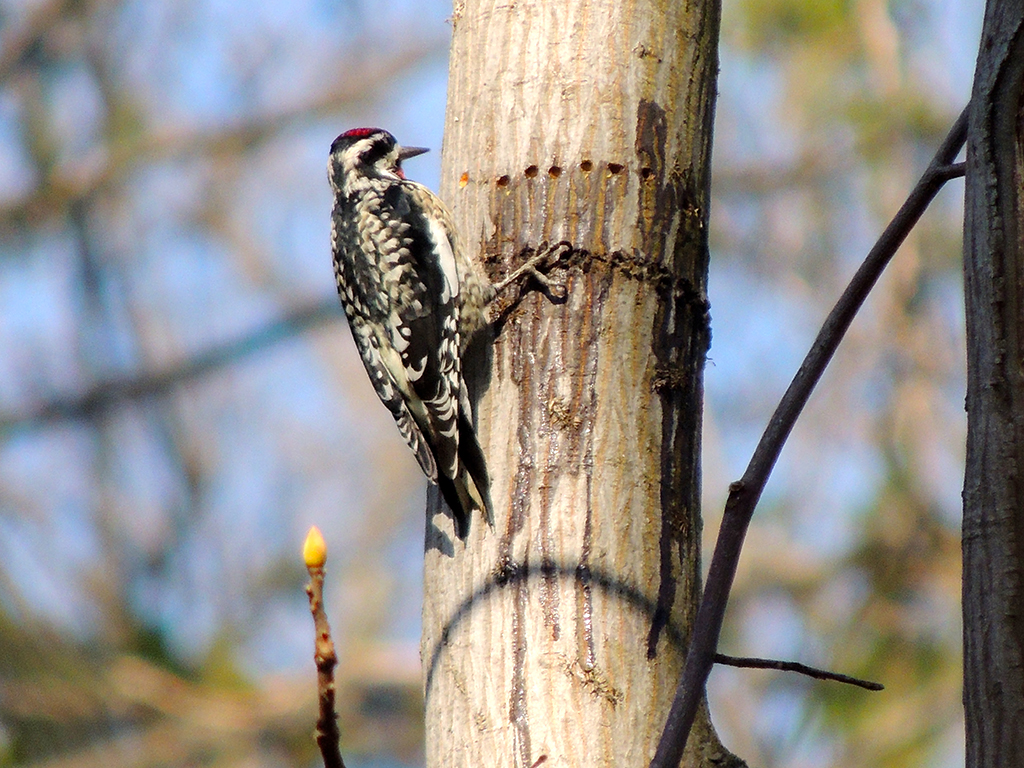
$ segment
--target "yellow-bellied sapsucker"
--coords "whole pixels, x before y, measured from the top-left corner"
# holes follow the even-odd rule
[[[332,218],[332,242],[337,286],[357,347],[378,396],[391,413],[427,477],[438,486],[454,517],[457,536],[465,538],[473,508],[488,516],[488,478],[484,458],[476,436],[460,359],[469,335],[484,325],[486,306],[496,293],[490,282],[461,251],[449,211],[437,196],[425,187],[404,177],[401,162],[428,150],[400,146],[389,132],[378,129],[353,129],[338,136],[331,147],[328,174],[335,196]]]

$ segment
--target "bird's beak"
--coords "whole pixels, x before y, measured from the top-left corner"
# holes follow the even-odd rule
[[[419,147],[409,147],[403,146],[399,148],[398,159],[401,161],[423,154],[429,151],[429,148]]]

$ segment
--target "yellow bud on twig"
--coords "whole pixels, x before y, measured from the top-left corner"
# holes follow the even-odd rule
[[[314,525],[310,529],[304,542],[303,547],[303,556],[306,566],[310,569],[323,567],[326,561],[327,555],[327,548],[326,543],[322,534],[318,527]]]

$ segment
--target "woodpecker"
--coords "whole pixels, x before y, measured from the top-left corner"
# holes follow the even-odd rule
[[[497,290],[461,250],[450,213],[441,200],[423,185],[405,178],[401,161],[428,151],[424,148],[400,146],[388,131],[364,127],[342,133],[331,145],[328,174],[335,198],[332,216],[332,246],[337,287],[360,356],[379,398],[389,410],[427,478],[438,486],[454,517],[456,535],[465,540],[474,508],[490,519],[487,470],[474,425],[460,358],[471,335],[486,323],[486,308]]]

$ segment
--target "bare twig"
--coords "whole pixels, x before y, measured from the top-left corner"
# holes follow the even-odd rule
[[[937,167],[935,171],[935,177],[944,181],[952,180],[952,179],[964,177],[966,172],[966,162],[959,162]]]
[[[943,184],[951,177],[948,169],[966,140],[968,111],[966,107],[952,127],[921,178],[865,259],[821,328],[816,339],[767,426],[742,478],[731,485],[702,600],[698,610],[686,663],[651,768],[677,768],[712,666],[726,607],[743,542],[754,510],[773,467],[794,424],[854,317],[882,272]]]
[[[340,735],[335,707],[335,693],[334,670],[337,659],[323,602],[324,565],[326,561],[326,546],[319,529],[314,526],[309,531],[303,549],[304,559],[311,578],[306,588],[315,627],[315,663],[317,668],[319,713],[315,734],[325,768],[346,768],[340,752]]]
[[[741,668],[751,668],[795,672],[815,679],[835,681],[860,687],[872,691],[880,691],[885,688],[882,684],[857,678],[850,676],[813,667],[797,662],[748,657],[737,657],[716,653],[714,657],[714,663]]]
[[[178,366],[156,371],[141,373],[135,377],[102,381],[81,394],[50,400],[23,414],[0,414],[0,433],[13,428],[37,426],[55,421],[93,417],[120,403],[165,394],[174,387],[202,377],[214,371],[269,348],[275,344],[298,335],[314,327],[339,320],[342,316],[340,304],[333,296],[296,309],[242,337],[200,353]]]
[[[106,148],[100,157],[104,160],[94,166],[85,163],[72,173],[59,170],[55,176],[47,176],[25,196],[0,203],[0,227],[12,221],[30,221],[36,224],[64,211],[72,203],[120,183],[141,164],[199,157],[235,156],[273,140],[290,128],[337,115],[342,106],[374,95],[380,88],[430,57],[446,52],[448,43],[447,36],[424,38],[421,33],[409,37],[409,43],[388,57],[369,65],[362,60],[350,62],[352,75],[339,81],[336,87],[307,100],[272,113],[207,130],[198,130],[189,126],[172,126],[144,133],[136,139],[122,141]],[[353,42],[353,50],[363,50],[374,42]]]

